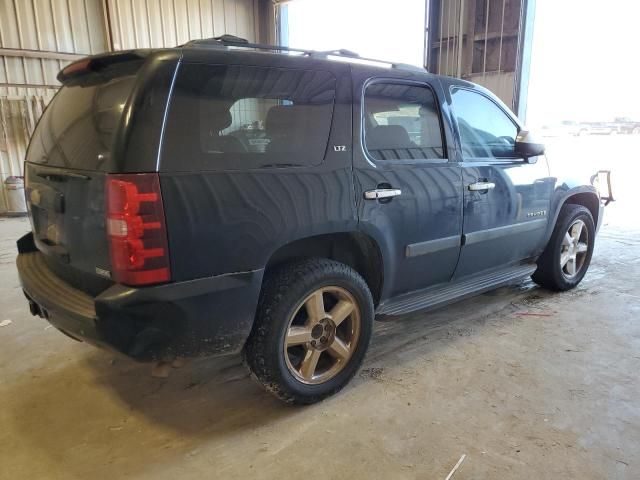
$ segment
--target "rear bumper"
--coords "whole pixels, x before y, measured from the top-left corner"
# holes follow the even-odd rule
[[[181,357],[207,356],[238,352],[243,346],[251,330],[262,279],[263,270],[250,271],[137,289],[116,284],[94,297],[74,288],[57,277],[46,265],[43,254],[38,251],[21,251],[16,261],[21,283],[33,314],[46,318],[52,325],[73,338],[122,353],[137,360],[143,361]]]

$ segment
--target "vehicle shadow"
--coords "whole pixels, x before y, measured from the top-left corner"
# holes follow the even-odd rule
[[[250,438],[251,434],[280,420],[302,414],[303,409],[291,408],[265,392],[249,378],[238,357],[231,357],[212,362],[196,362],[173,371],[168,379],[151,378],[149,365],[140,364],[82,345],[71,345],[71,351],[75,356],[69,362],[69,350],[57,357],[63,359],[63,365],[39,368],[24,378],[2,389],[3,405],[0,421],[7,434],[0,433],[3,448],[0,454],[0,463],[8,478],[22,478],[28,471],[30,478],[114,478],[113,473],[118,478],[151,472],[172,459],[187,460],[198,455],[203,444],[222,445],[237,438]]]
[[[9,405],[13,430],[20,432],[21,450],[33,454],[38,451],[43,465],[64,466],[65,478],[82,477],[95,468],[95,462],[85,454],[87,449],[105,460],[101,467],[136,474],[177,456],[187,457],[204,445],[221,445],[278,428],[290,428],[301,420],[304,428],[310,427],[330,411],[358,396],[363,384],[380,380],[374,372],[386,368],[399,368],[419,356],[436,360],[439,351],[459,341],[471,341],[486,328],[509,329],[510,322],[536,320],[514,316],[513,312],[537,308],[535,304],[555,295],[526,283],[505,288],[426,314],[417,314],[387,322],[377,322],[370,350],[360,373],[342,393],[312,407],[291,407],[275,399],[251,380],[239,356],[194,361],[179,369],[174,369],[166,379],[151,378],[149,365],[139,364],[87,347],[82,359],[42,374],[36,380],[22,382],[12,387],[10,395],[17,400]]]
[[[132,410],[145,416],[154,422],[183,433],[197,435],[214,431],[230,433],[234,431],[253,428],[308,409],[284,404],[266,392],[251,378],[239,355],[195,360],[178,369],[172,369],[169,377],[164,379],[152,378],[150,365],[134,363],[124,358],[115,358],[103,352],[97,352],[86,359],[87,364],[95,374],[97,383],[106,390],[114,393]],[[430,313],[419,313],[384,322],[376,322],[369,352],[362,367],[364,374],[358,375],[346,390],[357,389],[359,383],[370,380],[365,372],[379,362],[410,361],[414,354],[436,356],[438,348],[444,348],[461,338],[480,334],[484,327],[507,327],[506,323],[517,321],[508,313],[532,307],[554,293],[542,290],[529,281],[516,285],[500,289]],[[340,395],[319,405],[328,408],[328,402],[340,402]],[[399,353],[403,356],[398,360],[394,357]]]
[[[151,365],[135,363],[125,358],[110,358],[107,363],[103,357],[93,356],[87,358],[88,366],[98,374],[97,381],[103,388],[116,394],[130,409],[147,417],[152,421],[188,435],[198,435],[207,431],[224,431],[230,433],[262,425],[290,412],[291,408],[264,392],[250,377],[239,355],[209,359],[200,359],[189,361],[181,368],[173,368],[167,378],[156,378],[151,376]],[[113,363],[109,368],[104,365]]]

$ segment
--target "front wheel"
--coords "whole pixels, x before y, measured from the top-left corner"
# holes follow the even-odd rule
[[[347,265],[327,259],[311,259],[288,264],[272,273],[266,278],[259,303],[254,326],[245,348],[245,359],[255,379],[276,396],[289,403],[308,404],[316,402],[336,392],[349,382],[361,364],[370,341],[374,312],[372,297],[367,285],[361,276]]]
[[[578,285],[586,273],[590,263],[593,251],[595,238],[595,229],[593,217],[588,209],[584,206],[572,204],[566,204],[561,209],[553,233],[545,250],[538,260],[538,267],[532,276],[533,280],[541,286],[554,290],[563,291],[571,289]]]

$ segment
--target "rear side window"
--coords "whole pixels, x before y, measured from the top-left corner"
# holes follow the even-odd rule
[[[321,163],[324,157],[328,140],[333,112],[335,92],[335,79],[330,72],[233,65],[184,64],[180,69],[172,97],[163,145],[161,169],[165,171],[231,169],[239,169],[275,166],[315,165]]]
[[[434,94],[430,88],[426,87],[397,83],[374,83],[365,89],[363,116],[366,148],[370,156],[376,160],[388,161],[399,160],[444,159],[444,153],[440,118]]]

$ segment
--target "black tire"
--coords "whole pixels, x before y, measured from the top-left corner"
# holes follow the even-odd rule
[[[576,287],[584,277],[590,264],[595,241],[595,224],[591,213],[585,206],[573,204],[564,204],[561,209],[552,235],[543,253],[537,261],[538,268],[531,277],[536,283],[546,288],[557,291],[565,291]],[[570,227],[579,220],[583,221],[588,238],[587,249],[581,261],[580,267],[573,276],[567,275],[560,263],[561,256],[563,252],[563,240]]]
[[[254,377],[265,389],[286,402],[297,404],[309,404],[317,402],[335,393],[345,386],[356,373],[362,362],[370,341],[374,316],[373,300],[366,282],[353,268],[332,260],[319,258],[298,261],[286,265],[269,274],[264,281],[253,328],[244,350],[245,361]],[[291,320],[303,306],[302,302],[320,289],[337,287],[349,294],[359,310],[359,335],[351,342],[351,353],[334,376],[321,383],[311,384],[305,383],[291,371],[291,359],[286,359],[285,340]],[[306,343],[303,348],[309,348],[310,344]]]

